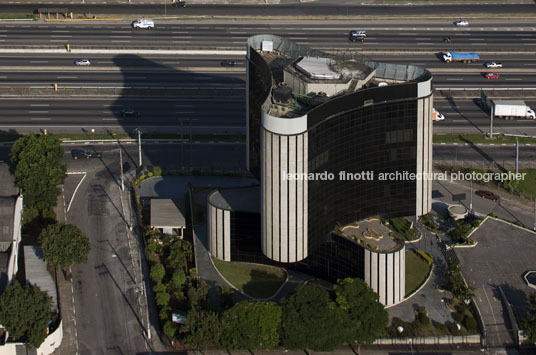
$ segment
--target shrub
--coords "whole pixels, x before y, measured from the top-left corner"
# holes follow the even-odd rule
[[[167,320],[171,317],[170,316],[171,307],[167,306],[163,306],[160,311],[159,313],[159,317],[161,321]]]
[[[449,333],[449,331],[448,327],[444,324],[436,321],[432,321],[432,325],[438,330],[442,333],[447,334]]]
[[[165,269],[163,265],[164,264],[158,263],[151,267],[150,274],[151,279],[157,283],[160,283],[164,277],[165,275]]]
[[[478,332],[477,323],[473,316],[467,315],[466,315],[463,320],[462,323],[463,325],[469,332],[474,333]]]
[[[449,323],[447,327],[449,331],[452,335],[459,335],[460,331],[459,331],[457,326],[456,323],[452,322],[453,323]]]
[[[464,318],[464,314],[458,311],[454,314],[454,318],[456,322],[461,324],[463,322]]]
[[[419,306],[416,311],[417,312],[416,317],[416,321],[417,325],[421,327],[430,324],[430,320],[427,314],[427,311],[425,307],[423,306]]]
[[[152,177],[153,175],[153,173],[152,172],[148,172],[147,177]]]
[[[154,169],[153,170],[152,172],[154,176],[160,176],[162,175],[162,171],[161,167],[157,166],[156,166],[152,168]]]
[[[430,265],[433,263],[433,260],[431,256],[427,253],[422,250],[418,249],[416,249],[415,252],[425,261]]]

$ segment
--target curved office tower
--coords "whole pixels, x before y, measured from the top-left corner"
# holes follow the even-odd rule
[[[292,263],[302,261],[327,240],[336,225],[342,225],[374,215],[385,217],[423,215],[431,210],[431,180],[413,177],[409,174],[428,174],[432,172],[432,76],[427,70],[413,66],[382,63],[359,57],[326,53],[312,49],[274,35],[259,35],[248,38],[247,65],[247,118],[248,169],[261,181],[261,244],[264,255],[277,262]]]

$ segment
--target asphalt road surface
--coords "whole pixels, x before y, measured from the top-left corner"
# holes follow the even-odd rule
[[[298,43],[318,48],[337,48],[351,50],[394,49],[428,48],[434,50],[458,49],[473,50],[502,50],[506,48],[517,51],[536,50],[536,27],[533,20],[516,20],[515,24],[502,20],[484,20],[472,21],[470,27],[455,27],[449,19],[431,22],[395,20],[385,21],[346,21],[306,22],[271,21],[268,23],[243,21],[245,23],[209,21],[200,22],[177,20],[155,20],[155,28],[135,30],[130,25],[130,21],[69,23],[63,22],[0,22],[0,45],[25,46],[29,45],[42,46],[64,46],[67,42],[73,47],[96,47],[185,48],[207,47],[212,48],[236,48],[243,49],[247,38],[252,35],[262,33],[269,33],[286,37]],[[367,37],[364,43],[348,41],[348,32],[357,28],[367,30]],[[442,39],[448,35],[453,41],[447,45]]]
[[[267,5],[258,6],[254,5],[202,4],[191,4],[184,8],[173,8],[169,2],[165,7],[164,3],[136,5],[136,0],[129,4],[65,4],[61,7],[67,7],[69,11],[80,13],[115,14],[145,14],[192,15],[247,16],[313,16],[317,15],[324,16],[348,16],[379,15],[386,16],[390,15],[401,16],[439,14],[447,16],[466,16],[485,13],[494,14],[521,14],[534,12],[534,4],[494,4],[430,4],[408,5],[403,3],[399,4],[348,4],[344,5],[328,3],[311,3]],[[31,13],[38,8],[57,8],[59,3],[42,3],[40,4],[1,4],[0,11],[8,13],[21,12]]]

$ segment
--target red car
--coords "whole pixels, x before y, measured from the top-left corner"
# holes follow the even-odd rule
[[[500,78],[500,75],[498,73],[488,72],[485,74],[485,78],[490,79],[496,79]]]
[[[484,198],[489,199],[493,201],[497,201],[499,198],[498,196],[493,193],[489,191],[481,190],[477,191],[476,190],[476,194],[481,197]]]

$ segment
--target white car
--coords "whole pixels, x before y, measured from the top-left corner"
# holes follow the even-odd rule
[[[502,63],[498,62],[490,61],[492,62],[486,62],[485,65],[486,68],[501,68],[503,67]]]
[[[132,27],[135,29],[142,29],[146,28],[148,29],[152,29],[155,27],[154,22],[152,19],[139,19],[136,21],[132,22]]]
[[[434,108],[433,109],[433,113],[432,117],[433,121],[441,121],[445,119],[444,115],[440,113]]]
[[[469,22],[468,21],[464,19],[461,19],[456,21],[453,23],[457,26],[468,26],[469,24]]]
[[[80,66],[90,66],[91,64],[91,63],[89,59],[79,59],[74,62],[75,65]]]

